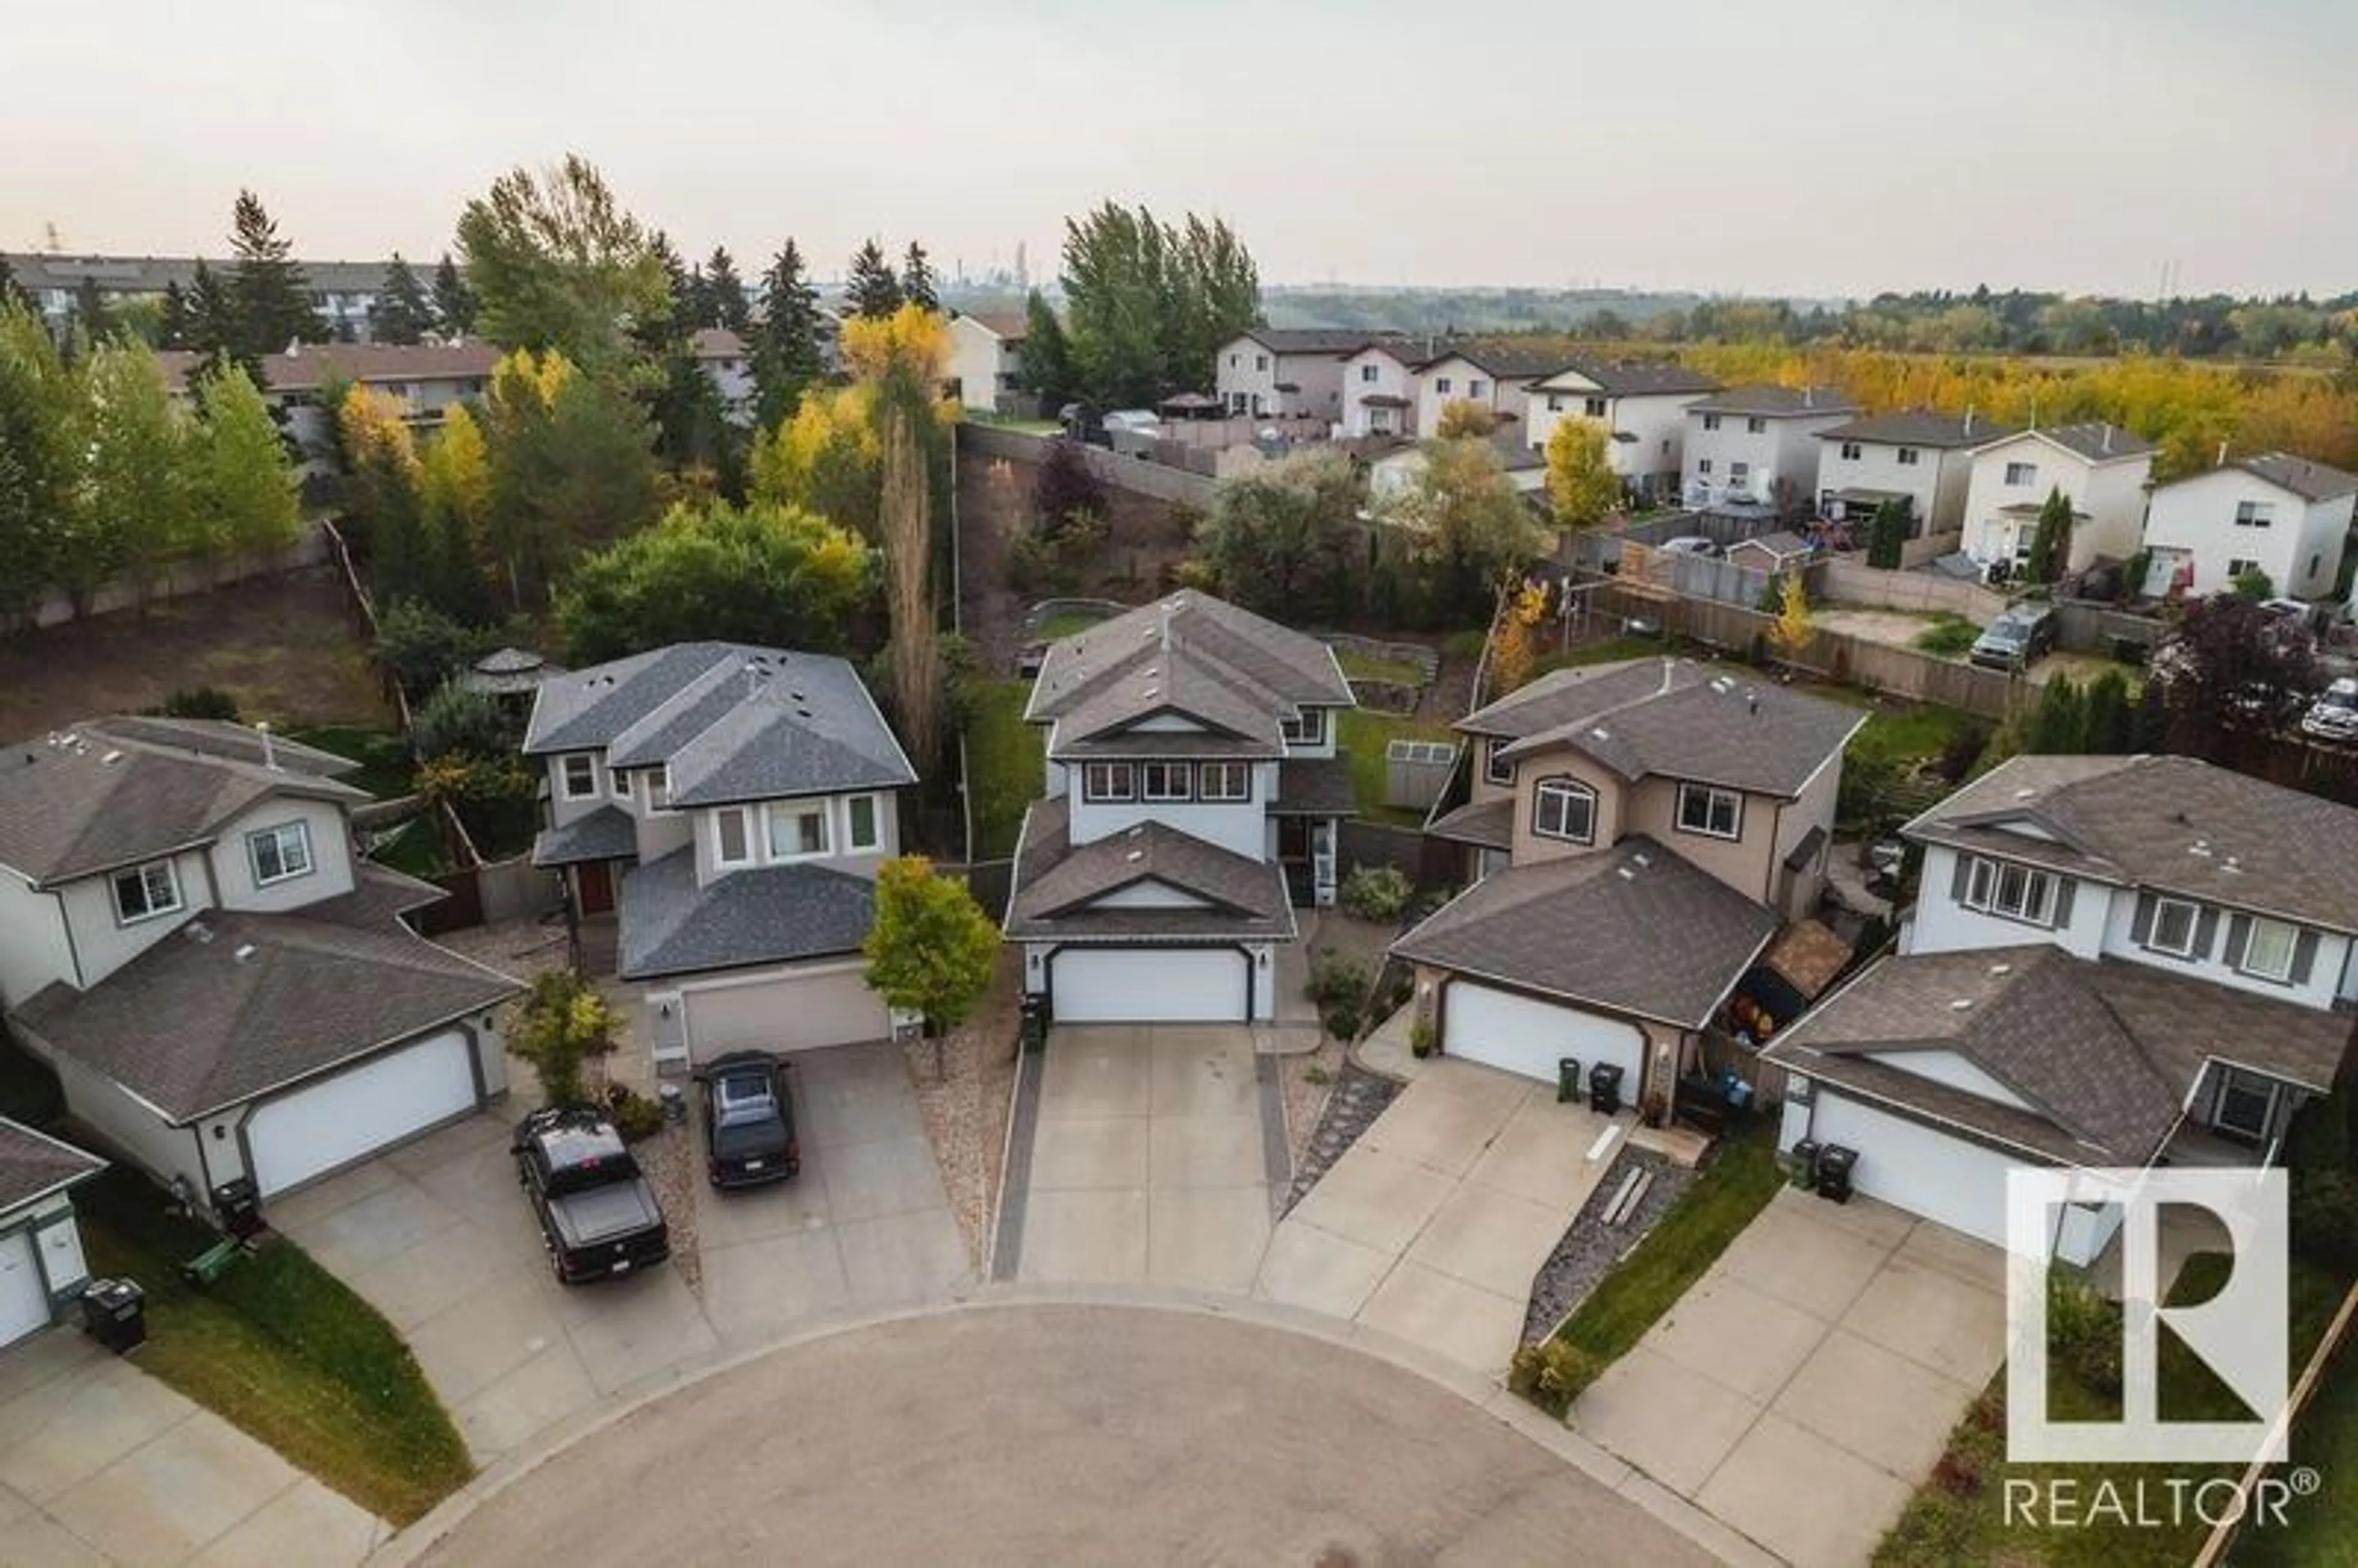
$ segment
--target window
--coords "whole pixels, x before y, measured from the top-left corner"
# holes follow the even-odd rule
[[[1444,376],[1436,378],[1435,384],[1435,390],[1438,395],[1446,396],[1451,394],[1453,387],[1453,378]]]
[[[1562,412],[1562,398],[1558,395],[1551,394],[1547,396],[1546,405],[1547,410],[1551,412]]]
[[[2252,919],[2238,968],[2245,974],[2274,981],[2285,981],[2290,979],[2298,938],[2298,929],[2288,923],[2263,918]]]
[[[2307,579],[2312,580],[2316,579],[2321,569],[2321,553],[2313,553],[2309,563],[2306,575]]]
[[[2234,1069],[2222,1069],[2223,1075],[2212,1112],[2212,1123],[2215,1130],[2257,1141],[2266,1136],[2277,1098],[2277,1087],[2267,1078]]]
[[[1239,762],[1210,762],[1200,764],[1198,770],[1199,796],[1205,802],[1243,802],[1251,799],[1251,773],[1249,764]]]
[[[1228,357],[1228,363],[1230,368],[1237,368],[1240,362],[1240,355],[1232,352]]]
[[[1843,442],[1840,447],[1839,456],[1843,460],[1851,461],[1860,460],[1862,457],[1862,448],[1858,442]]]
[[[1916,466],[1920,463],[1920,454],[1918,449],[1904,446],[1898,449],[1897,460],[1900,466]]]
[[[1486,395],[1487,384],[1483,380],[1476,378],[1467,381],[1467,397],[1479,400]]]
[[[2260,570],[2260,564],[2256,558],[2236,557],[2228,561],[2227,577],[2231,580]]]
[[[1583,844],[1594,843],[1595,803],[1595,792],[1585,784],[1572,779],[1556,778],[1541,781],[1535,790],[1532,830],[1537,836]]]
[[[670,778],[667,762],[651,771],[648,787],[648,806],[651,812],[664,812],[669,810]]]
[[[1971,861],[1965,901],[1966,906],[1989,914],[2040,925],[2051,925],[2055,902],[2055,879],[2050,873],[2013,863],[1977,859]]]
[[[128,925],[179,910],[181,903],[175,868],[169,860],[158,860],[115,873],[113,884],[118,924]]]
[[[1325,731],[1325,710],[1315,708],[1300,709],[1295,716],[1281,720],[1282,736],[1288,743],[1297,745],[1315,745],[1323,742]]]
[[[1702,417],[1702,428],[1705,431],[1715,431],[1720,428],[1721,417],[1717,413],[1706,413]]]
[[[297,820],[258,830],[246,836],[247,853],[256,886],[268,885],[307,874],[313,869],[307,824]]]
[[[1359,378],[1363,384],[1373,384],[1379,380],[1379,367],[1372,362],[1360,366]]]
[[[596,761],[589,754],[573,754],[564,757],[562,763],[563,792],[567,799],[579,799],[595,796],[597,793]]]
[[[1767,422],[1765,418],[1758,416],[1749,416],[1747,421],[1747,433],[1757,434],[1766,433]]]
[[[1748,463],[1741,461],[1731,462],[1729,476],[1731,483],[1740,485],[1747,481],[1749,470]]]
[[[2151,949],[2181,957],[2189,956],[2193,950],[2200,913],[2199,906],[2188,901],[2164,898],[2157,902],[2147,944]]]
[[[2009,462],[2005,465],[2003,483],[2008,488],[2020,488],[2033,486],[2037,481],[2037,465],[2029,462]]]
[[[1255,357],[1256,371],[1267,371],[1269,367],[1269,356],[1265,354],[1260,354]]]
[[[1697,466],[1699,473],[1707,475],[1714,471],[1714,460],[1706,457],[1699,459]]]
[[[1585,416],[1593,418],[1605,418],[1607,414],[1607,400],[1600,396],[1585,398],[1584,406]]]
[[[619,800],[630,800],[633,795],[633,784],[632,775],[629,772],[622,770],[612,770],[610,774],[614,797]]]
[[[881,846],[877,797],[872,795],[855,795],[846,801],[848,848],[853,851],[873,850]]]
[[[1152,802],[1182,802],[1192,798],[1191,763],[1171,762],[1150,762],[1142,764],[1142,799]]]
[[[2234,520],[2237,526],[2266,528],[2271,524],[2274,508],[2272,503],[2256,501],[2244,501],[2238,503]]]
[[[767,809],[769,857],[774,861],[826,855],[829,849],[827,810],[823,805],[790,806],[773,804]]]
[[[1486,777],[1490,784],[1500,785],[1512,785],[1516,772],[1516,763],[1501,755],[1512,742],[1510,739],[1504,737],[1494,737],[1488,741],[1486,765]]]
[[[752,860],[752,855],[747,809],[742,807],[727,807],[714,813],[715,841],[714,855],[716,863],[722,865],[744,864]]]
[[[1129,802],[1136,797],[1132,765],[1128,762],[1089,762],[1083,766],[1084,798],[1091,802]]]
[[[1677,826],[1682,831],[1733,840],[1741,836],[1742,796],[1736,792],[1701,784],[1681,784],[1679,792]]]

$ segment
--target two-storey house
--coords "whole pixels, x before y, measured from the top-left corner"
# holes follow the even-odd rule
[[[951,353],[949,371],[956,395],[966,407],[988,413],[1016,414],[1024,406],[1026,389],[1022,375],[1022,353],[1028,332],[1028,319],[1023,312],[960,312],[949,321]]]
[[[1378,336],[1360,330],[1256,328],[1222,344],[1215,355],[1215,392],[1229,416],[1318,418],[1339,423],[1343,416],[1344,365]]]
[[[263,397],[284,416],[286,431],[305,456],[306,467],[317,467],[333,460],[336,411],[323,404],[335,388],[363,385],[399,406],[406,420],[421,432],[438,427],[452,406],[484,394],[501,351],[485,341],[468,341],[413,344],[340,343],[293,346],[287,351],[262,356]],[[189,376],[203,357],[190,351],[163,351],[156,358],[175,396],[189,396]]]
[[[2004,1244],[2008,1169],[2273,1162],[2296,1108],[2331,1088],[2352,1040],[2351,1001],[2358,997],[2358,811],[2179,756],[2014,757],[1902,829],[1924,852],[1920,891],[1896,955],[1879,961],[1774,1041],[1763,1055],[1789,1071],[1782,1141],[1810,1139],[1856,1150],[1856,1189],[1979,1238]],[[2068,1261],[2087,1263],[2109,1243],[2119,1210],[2087,1205],[2060,1216],[2052,1245]]]
[[[2153,488],[2142,533],[2149,564],[2143,583],[2130,586],[2156,598],[2173,592],[2205,597],[2231,589],[2236,578],[2255,569],[2266,575],[2276,595],[2312,600],[2329,596],[2336,584],[2358,494],[2358,476],[2282,452],[2230,460],[2199,474]]]
[[[2155,447],[2120,427],[2104,422],[2025,429],[1980,447],[1973,452],[1964,510],[1964,550],[1979,563],[2017,568],[2030,555],[2040,514],[2052,496],[2060,492],[2072,508],[2073,521],[2067,557],[2057,564],[2061,571],[2080,572],[2099,558],[2123,562],[2137,549]]]
[[[1562,353],[1539,351],[1523,345],[1472,342],[1439,345],[1417,369],[1413,391],[1415,430],[1428,435],[1438,430],[1443,410],[1451,404],[1468,403],[1492,413],[1503,429],[1511,429],[1526,419],[1531,389],[1542,379],[1563,367]]]
[[[1687,406],[1682,464],[1683,500],[1691,507],[1772,504],[1788,493],[1813,503],[1817,486],[1818,433],[1849,422],[1858,411],[1836,387],[1749,384],[1727,388]]]
[[[1465,718],[1471,797],[1427,830],[1466,849],[1470,887],[1392,946],[1416,970],[1415,1006],[1444,1053],[1551,1080],[1562,1056],[1622,1067],[1626,1098],[1662,1093],[1702,1059],[1702,1037],[1787,919],[1808,914],[1823,887],[1845,743],[1864,720],[1857,710],[1682,659],[1652,659],[1560,670]]]
[[[1608,362],[1582,360],[1532,380],[1525,396],[1524,422],[1527,444],[1543,450],[1559,418],[1585,418],[1601,424],[1608,434],[1609,466],[1629,490],[1642,497],[1675,499],[1680,482],[1687,408],[1721,388],[1713,379],[1677,364],[1665,362]]]
[[[101,719],[0,752],[0,996],[24,1044],[58,1074],[70,1113],[109,1149],[204,1205],[220,1184],[246,1177],[267,1199],[480,1108],[505,1090],[503,1050],[494,1009],[519,989],[515,981],[416,935],[401,916],[443,897],[439,890],[363,861],[353,849],[349,810],[369,797],[336,778],[354,764],[234,724],[144,718]]]
[[[750,348],[739,333],[724,328],[702,328],[693,333],[688,344],[690,357],[710,384],[719,402],[724,418],[740,427],[752,425],[757,414],[758,390],[753,374]]]
[[[2019,434],[2017,428],[1991,423],[1970,410],[1960,416],[1918,409],[1859,418],[1819,432],[1816,490],[1821,516],[1862,524],[1889,501],[1902,502],[1909,516],[1909,547],[1902,558],[1909,565],[1954,549],[1962,537],[1974,453],[1992,443]]]
[[[1275,1016],[1275,947],[1296,937],[1293,909],[1333,901],[1339,822],[1354,811],[1347,762],[1337,748],[1337,716],[1355,700],[1331,649],[1316,640],[1207,595],[1184,590],[1051,644],[1030,697],[1025,719],[1046,728],[1046,795],[1026,813],[1004,933],[1023,949],[1025,986],[1060,1022],[1268,1020]]]
[[[0,1349],[38,1332],[61,1318],[88,1287],[91,1278],[73,1210],[71,1190],[103,1172],[105,1162],[39,1130],[0,1117]]]
[[[1417,397],[1418,368],[1430,354],[1433,339],[1385,339],[1368,342],[1343,361],[1341,435],[1355,439],[1374,436],[1412,437],[1431,425],[1420,425]]]
[[[545,679],[536,688],[523,752],[546,769],[548,825],[535,842],[534,864],[561,871],[590,967],[601,968],[609,948],[619,978],[644,987],[645,1032],[660,1068],[682,1067],[732,1049],[795,1050],[884,1038],[891,1029],[885,1004],[867,985],[860,949],[874,917],[873,882],[882,860],[899,853],[898,793],[917,782],[914,771],[854,669],[842,658],[730,643],[680,643]]]

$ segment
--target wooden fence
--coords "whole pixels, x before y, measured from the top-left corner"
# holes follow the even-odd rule
[[[1085,461],[1092,472],[1106,484],[1174,503],[1209,508],[1217,486],[1212,476],[1124,455],[1091,445],[1081,448]],[[1043,462],[1055,438],[964,422],[956,427],[959,449],[1034,464]]]
[[[1865,608],[1884,608],[1916,612],[1947,611],[1985,625],[2007,608],[2008,596],[1977,583],[1927,571],[1893,570],[1868,566],[1864,560],[1833,557],[1823,559],[1812,568],[1811,590],[1813,602],[1833,602]]]
[[[2358,1320],[2358,1285],[2348,1292],[2293,1388],[2278,1420],[2287,1434],[2296,1431],[2299,1420],[2339,1353],[2346,1353],[2343,1346],[2354,1320]],[[2193,1562],[2192,1568],[2216,1568],[2224,1562],[2253,1511],[2250,1497],[2269,1466],[2257,1459],[2247,1467],[2236,1484],[2238,1505],[2225,1510]],[[2347,1486],[2346,1480],[2334,1475],[2320,1477],[2326,1487]],[[2295,1498],[2305,1496],[2294,1488]],[[2296,1500],[2288,1507],[2302,1506]],[[2291,1488],[2289,1480],[2280,1483]]]
[[[1389,866],[1407,873],[1421,892],[1455,887],[1462,881],[1464,849],[1452,842],[1427,837],[1420,829],[1347,818],[1339,824],[1337,850],[1338,874],[1347,876],[1356,867]]]

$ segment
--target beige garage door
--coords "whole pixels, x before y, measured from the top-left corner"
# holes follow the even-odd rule
[[[689,1052],[694,1061],[708,1061],[728,1051],[748,1048],[778,1051],[816,1048],[885,1038],[890,1033],[887,1011],[881,999],[866,986],[862,967],[856,964],[818,970],[780,970],[760,979],[746,978],[682,988]]]

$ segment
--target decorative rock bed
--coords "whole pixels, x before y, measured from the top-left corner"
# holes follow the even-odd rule
[[[1368,1070],[1346,1059],[1297,1171],[1280,1217],[1293,1209],[1325,1173],[1385,1110],[1403,1087],[1399,1081]]]
[[[1625,1144],[1534,1279],[1522,1338],[1526,1343],[1545,1339],[1587,1296],[1609,1271],[1630,1251],[1696,1178],[1696,1170],[1678,1165],[1663,1155]],[[1653,1179],[1624,1226],[1608,1227],[1602,1216],[1631,1171],[1650,1172]]]

